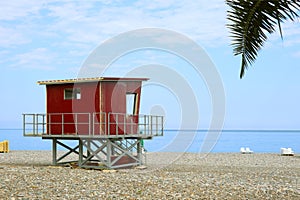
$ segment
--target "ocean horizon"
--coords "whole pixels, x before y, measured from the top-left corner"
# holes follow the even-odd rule
[[[145,149],[149,152],[186,152],[199,153],[203,151],[201,148],[204,144],[209,144],[209,152],[218,153],[230,153],[239,152],[241,147],[248,147],[256,153],[279,153],[281,147],[291,147],[296,153],[300,151],[300,130],[222,130],[218,136],[217,131],[197,130],[180,130],[168,129],[164,131],[164,136],[153,137],[153,140],[144,140]],[[9,146],[10,150],[51,150],[52,146],[51,140],[44,140],[40,137],[23,137],[23,130],[19,128],[8,129],[0,129],[0,141],[7,140],[9,141]],[[72,143],[72,141],[67,143]]]

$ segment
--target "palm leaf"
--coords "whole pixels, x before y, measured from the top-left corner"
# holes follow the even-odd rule
[[[262,47],[267,39],[267,33],[271,34],[271,33],[275,32],[277,25],[279,29],[281,37],[282,38],[281,22],[282,22],[288,19],[293,20],[298,16],[297,11],[300,10],[300,0],[226,0],[226,4],[231,8],[227,12],[227,18],[231,23],[227,25],[230,31],[234,55],[241,55],[241,67],[240,78],[244,77],[245,70],[256,60],[258,52]]]

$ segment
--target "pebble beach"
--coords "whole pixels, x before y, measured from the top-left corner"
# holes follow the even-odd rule
[[[147,153],[147,161],[144,167],[114,170],[95,170],[75,168],[71,166],[52,166],[52,158],[51,151],[12,151],[8,153],[0,153],[0,199],[300,199],[300,155],[290,156],[281,156],[277,154],[257,153],[251,154],[229,153],[212,153],[206,154],[184,153]]]

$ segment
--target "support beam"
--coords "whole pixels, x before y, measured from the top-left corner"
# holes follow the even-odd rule
[[[53,155],[52,161],[53,165],[57,165],[56,159],[57,157],[57,142],[56,144],[57,140],[56,138],[53,138],[52,143],[52,157]]]
[[[111,138],[101,139],[89,138],[85,138],[77,139],[78,143],[75,147],[71,147],[59,140],[61,138],[52,138],[52,144],[53,161],[53,165],[57,165],[69,163],[73,162],[77,162],[78,166],[84,168],[115,168],[130,167],[140,165],[143,163],[142,158],[143,160],[142,152],[141,139],[126,139],[118,140]],[[68,150],[68,151],[58,158],[57,151],[58,144]],[[79,155],[77,160],[62,162],[65,158],[72,154]]]
[[[108,139],[107,144],[107,167],[110,168],[112,167],[111,163],[112,149],[111,141],[112,140]]]
[[[142,162],[142,152],[141,139],[138,139],[137,142],[137,160],[139,161],[139,165],[140,165],[144,164]]]
[[[81,139],[79,141],[79,157],[78,166],[81,167],[82,166],[83,158],[83,153],[84,155],[83,148],[83,143]]]

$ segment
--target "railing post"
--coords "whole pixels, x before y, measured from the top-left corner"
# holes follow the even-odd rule
[[[108,117],[107,122],[108,120],[108,126],[107,127],[108,131],[107,135],[110,135],[110,113],[108,113]]]
[[[35,121],[35,131],[36,129],[35,135],[39,134],[38,133],[38,122],[39,124],[38,114],[36,114],[34,115],[36,120]]]
[[[134,130],[133,129],[135,124],[133,123],[135,123],[134,120],[135,115],[132,115],[132,119],[131,117],[130,122],[131,134],[134,134]]]
[[[64,135],[64,114],[63,113],[61,114],[62,118],[62,135]]]
[[[161,116],[161,135],[163,135],[163,116]]]
[[[43,114],[42,117],[43,120],[41,121],[43,122],[42,129],[42,134],[46,133],[45,132],[45,114]]]
[[[107,117],[107,113],[105,111],[104,116],[104,132],[106,136],[107,134],[107,130],[108,132],[107,127],[108,123],[106,122],[108,121]],[[101,122],[102,124],[102,121]]]
[[[78,116],[78,113],[74,113],[75,117],[75,134],[78,135],[78,118],[77,120]],[[73,120],[72,119],[72,121],[73,121]],[[71,125],[72,125],[72,124],[71,123]]]
[[[51,114],[46,114],[50,117],[48,117],[49,119],[48,126],[49,128],[48,127],[49,133],[46,134],[52,135],[51,134]]]
[[[119,124],[117,123],[119,122],[118,119],[118,114],[116,114],[116,124],[115,122],[116,126],[116,135],[118,135],[118,128]]]
[[[144,124],[143,122],[144,128],[144,134],[148,135],[146,131],[146,115],[144,115]]]
[[[23,115],[23,135],[24,137],[26,132],[25,129],[26,128],[25,123],[26,123],[25,114],[21,114]]]
[[[153,133],[152,126],[153,125],[152,121],[154,120],[152,120],[153,116],[151,114],[150,119],[150,133],[152,137]]]
[[[88,123],[89,131],[89,137],[91,134],[91,113],[88,113],[88,118],[89,116],[88,121],[89,119]]]
[[[92,116],[92,125],[91,123],[92,129],[92,134],[94,137],[94,132],[95,126],[94,128],[95,121],[94,117],[95,119],[95,114],[97,113],[93,113]]]
[[[123,119],[123,128],[124,126],[123,130],[123,134],[126,135],[126,131],[127,121],[127,114],[123,114],[124,118]]]
[[[145,131],[147,135],[151,135],[149,134],[150,132],[149,133],[150,130],[150,126],[149,121],[150,123],[149,116],[150,115],[145,115]]]
[[[155,116],[156,126],[156,135],[158,135],[158,129],[159,131],[158,124],[158,116]]]
[[[33,113],[32,117],[33,115],[33,122],[32,126],[33,130],[33,135],[35,135],[35,115]]]

